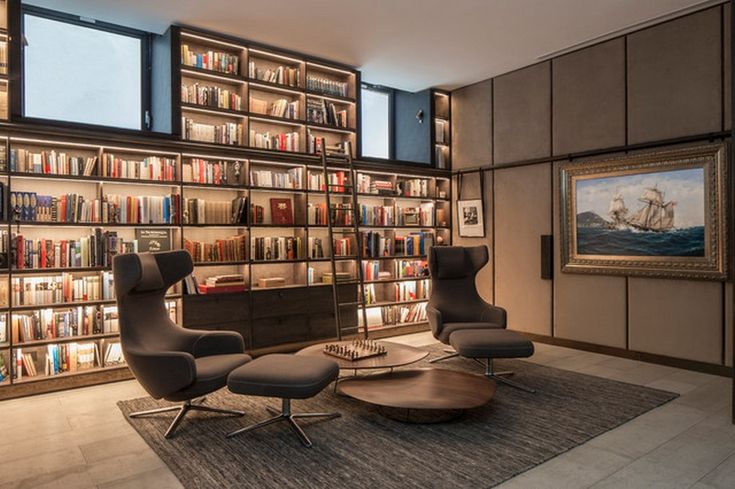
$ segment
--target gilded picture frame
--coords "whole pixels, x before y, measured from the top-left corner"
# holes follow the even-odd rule
[[[727,181],[728,145],[722,143],[629,156],[591,162],[573,162],[562,164],[559,169],[561,224],[561,266],[562,272],[726,281],[728,276]]]

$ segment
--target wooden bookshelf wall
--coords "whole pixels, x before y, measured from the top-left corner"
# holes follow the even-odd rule
[[[181,88],[180,105],[182,139],[191,141],[216,142],[220,144],[312,154],[317,154],[314,141],[319,138],[325,138],[328,146],[336,146],[348,141],[353,149],[357,145],[359,85],[359,72],[346,67],[257,46],[241,40],[226,39],[210,34],[182,28],[179,34],[181,54],[180,74]],[[231,136],[212,140],[207,132],[209,127],[226,125],[230,130]],[[191,97],[195,87],[209,87],[218,98]],[[288,135],[288,139],[274,146],[264,142],[265,136]],[[311,108],[321,108],[330,113],[326,119],[315,117]],[[225,97],[229,103],[220,102]]]
[[[9,116],[9,51],[8,12],[7,0],[0,0],[0,120],[8,120]]]

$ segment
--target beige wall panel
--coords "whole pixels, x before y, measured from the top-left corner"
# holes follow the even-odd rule
[[[482,82],[453,91],[451,95],[452,112],[452,169],[459,169],[490,164],[492,160],[492,80],[487,80]]]
[[[623,38],[619,38],[554,59],[552,68],[553,78],[553,146],[554,154],[559,155],[588,150],[625,145],[625,47]]]
[[[561,163],[556,163],[554,171],[554,280],[554,337],[620,348],[626,348],[626,278],[597,275],[561,273],[561,228],[558,169]]]
[[[485,224],[486,238],[460,238],[458,234],[458,225],[453,226],[453,244],[461,246],[471,246],[486,245],[489,249],[489,262],[478,274],[476,283],[480,295],[487,301],[491,303],[494,301],[493,293],[494,279],[493,275],[494,261],[492,242],[492,235],[493,231],[492,222],[493,217],[492,206],[492,193],[493,187],[492,182],[493,176],[491,172],[485,172]],[[462,199],[468,199],[479,198],[480,189],[479,180],[479,173],[464,175],[463,183]],[[453,182],[453,196],[457,197],[456,181],[456,177]],[[453,210],[455,214],[453,217],[453,222],[457,223],[456,212],[456,201]]]
[[[551,98],[550,75],[550,62],[544,62],[495,78],[494,95],[494,160],[496,164],[549,156],[551,151],[550,130],[551,119],[550,108]]]
[[[628,119],[629,143],[635,143],[719,131],[722,123],[721,56],[721,41],[720,8],[716,7],[631,34],[628,38]]]
[[[722,333],[722,283],[714,282],[636,278],[629,278],[629,346],[633,350],[717,364],[721,362],[722,343],[724,339]]]
[[[724,61],[723,71],[724,75],[724,92],[723,96],[724,110],[724,129],[728,131],[731,127],[732,110],[731,103],[731,64],[732,60],[731,45],[731,4],[728,3],[723,6],[723,19],[724,23],[723,28],[724,37],[723,41],[724,53],[723,57]]]
[[[733,327],[733,299],[734,290],[733,283],[730,282],[725,284],[725,364],[729,366],[733,365],[732,359]]]
[[[552,281],[540,279],[540,235],[551,233],[551,163],[496,171],[495,177],[496,235],[495,239],[496,253],[496,303],[508,310],[509,328],[551,336],[551,303]]]

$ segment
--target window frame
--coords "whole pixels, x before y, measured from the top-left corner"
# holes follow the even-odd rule
[[[66,13],[31,5],[23,4],[21,9],[20,18],[21,50],[19,60],[21,77],[17,89],[20,96],[20,114],[16,114],[13,118],[19,121],[37,124],[50,125],[117,132],[131,134],[150,133],[152,129],[151,108],[151,35],[144,31],[113,24],[82,16]],[[136,129],[90,123],[26,116],[25,79],[25,21],[26,15],[30,15],[68,24],[94,29],[105,32],[134,38],[140,40],[141,52],[141,93],[140,128]]]
[[[360,113],[361,126],[359,136],[360,142],[360,149],[361,151],[360,158],[365,160],[382,161],[390,161],[395,159],[395,142],[394,125],[395,103],[395,93],[394,89],[380,85],[372,84],[363,81],[360,86],[360,90],[367,90],[384,93],[388,95],[388,135],[389,139],[388,144],[388,157],[384,158],[365,155],[363,152],[364,145],[363,140],[364,119]],[[360,109],[361,111],[363,106],[361,103]],[[362,101],[362,92],[360,95]]]

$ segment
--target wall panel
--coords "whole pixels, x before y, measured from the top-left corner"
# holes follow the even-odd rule
[[[456,170],[468,167],[491,164],[492,158],[492,80],[488,80],[453,91],[451,96],[452,110],[451,128],[452,132],[452,168]]]
[[[558,168],[563,163],[556,163],[554,170],[554,188],[553,192],[554,210],[554,282],[554,337],[626,349],[626,278],[595,275],[561,273],[561,225]]]
[[[724,51],[723,58],[723,73],[724,77],[723,92],[723,101],[724,129],[728,131],[731,127],[732,112],[731,101],[731,67],[732,63],[731,40],[731,3],[728,3],[723,6],[723,47]]]
[[[540,235],[551,233],[551,163],[495,171],[496,261],[496,303],[508,310],[509,328],[546,335],[551,335],[552,284],[550,280],[541,280],[540,275]]]
[[[494,88],[494,118],[494,164],[549,156],[551,152],[551,134],[550,130],[551,120],[550,108],[551,100],[550,62],[544,62],[496,78]]]
[[[553,59],[553,148],[555,156],[588,150],[625,145],[625,39],[619,38]]]
[[[630,349],[645,352],[717,364],[721,363],[723,340],[722,328],[723,304],[722,284],[718,282],[629,278],[629,333]]]
[[[720,7],[715,7],[628,35],[628,121],[629,143],[633,143],[720,131],[722,126],[721,31]]]

